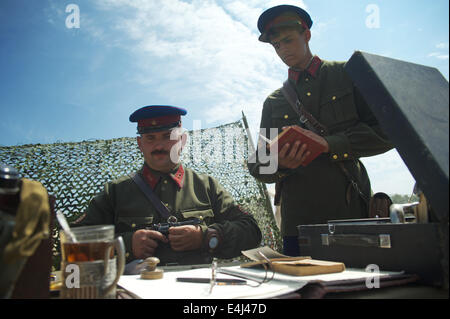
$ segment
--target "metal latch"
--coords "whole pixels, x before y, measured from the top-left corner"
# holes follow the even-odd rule
[[[387,248],[391,248],[390,234],[371,235],[367,234],[321,234],[321,241],[323,246],[349,246],[366,247]]]

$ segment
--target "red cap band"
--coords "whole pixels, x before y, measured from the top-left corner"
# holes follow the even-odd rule
[[[269,23],[266,26],[264,31],[267,32],[275,25],[280,23],[292,21],[299,21],[305,30],[309,29],[305,22],[297,15],[291,14],[287,13],[289,14],[283,14],[278,16]]]
[[[152,118],[142,119],[138,120],[138,127],[144,127],[149,128],[162,126],[172,124],[179,122],[182,123],[180,122],[181,116],[179,115],[168,115],[166,116],[156,117]]]

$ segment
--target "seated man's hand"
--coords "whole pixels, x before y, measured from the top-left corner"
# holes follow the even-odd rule
[[[166,237],[161,233],[157,231],[141,229],[137,231],[133,234],[132,241],[132,248],[134,256],[139,259],[144,259],[151,256],[154,256],[155,251],[158,246],[158,241],[167,243],[168,241]]]
[[[168,236],[171,247],[174,251],[182,251],[195,250],[201,248],[203,241],[203,234],[200,226],[196,225],[184,225],[186,226],[170,227],[169,230],[169,234]]]

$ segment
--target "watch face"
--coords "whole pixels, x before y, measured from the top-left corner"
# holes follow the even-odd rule
[[[209,241],[209,248],[211,249],[215,249],[218,245],[218,241],[217,237],[211,237]]]

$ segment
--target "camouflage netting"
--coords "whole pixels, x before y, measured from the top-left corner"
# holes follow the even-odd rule
[[[6,147],[0,147],[0,162],[16,167],[23,177],[41,182],[47,189],[49,193],[56,197],[55,209],[63,212],[71,223],[76,220],[84,211],[92,197],[102,190],[105,183],[139,169],[144,162],[137,145],[135,137],[68,143],[41,144]],[[182,155],[182,164],[199,172],[208,174],[218,179],[244,210],[251,212],[257,221],[263,233],[263,245],[267,245],[276,250],[281,251],[281,238],[275,222],[269,197],[265,185],[255,180],[249,173],[246,166],[249,150],[248,137],[242,121],[232,123],[213,128],[188,132],[188,140]],[[59,259],[59,249],[58,232],[55,228],[53,235],[55,240],[54,251],[55,259]]]

